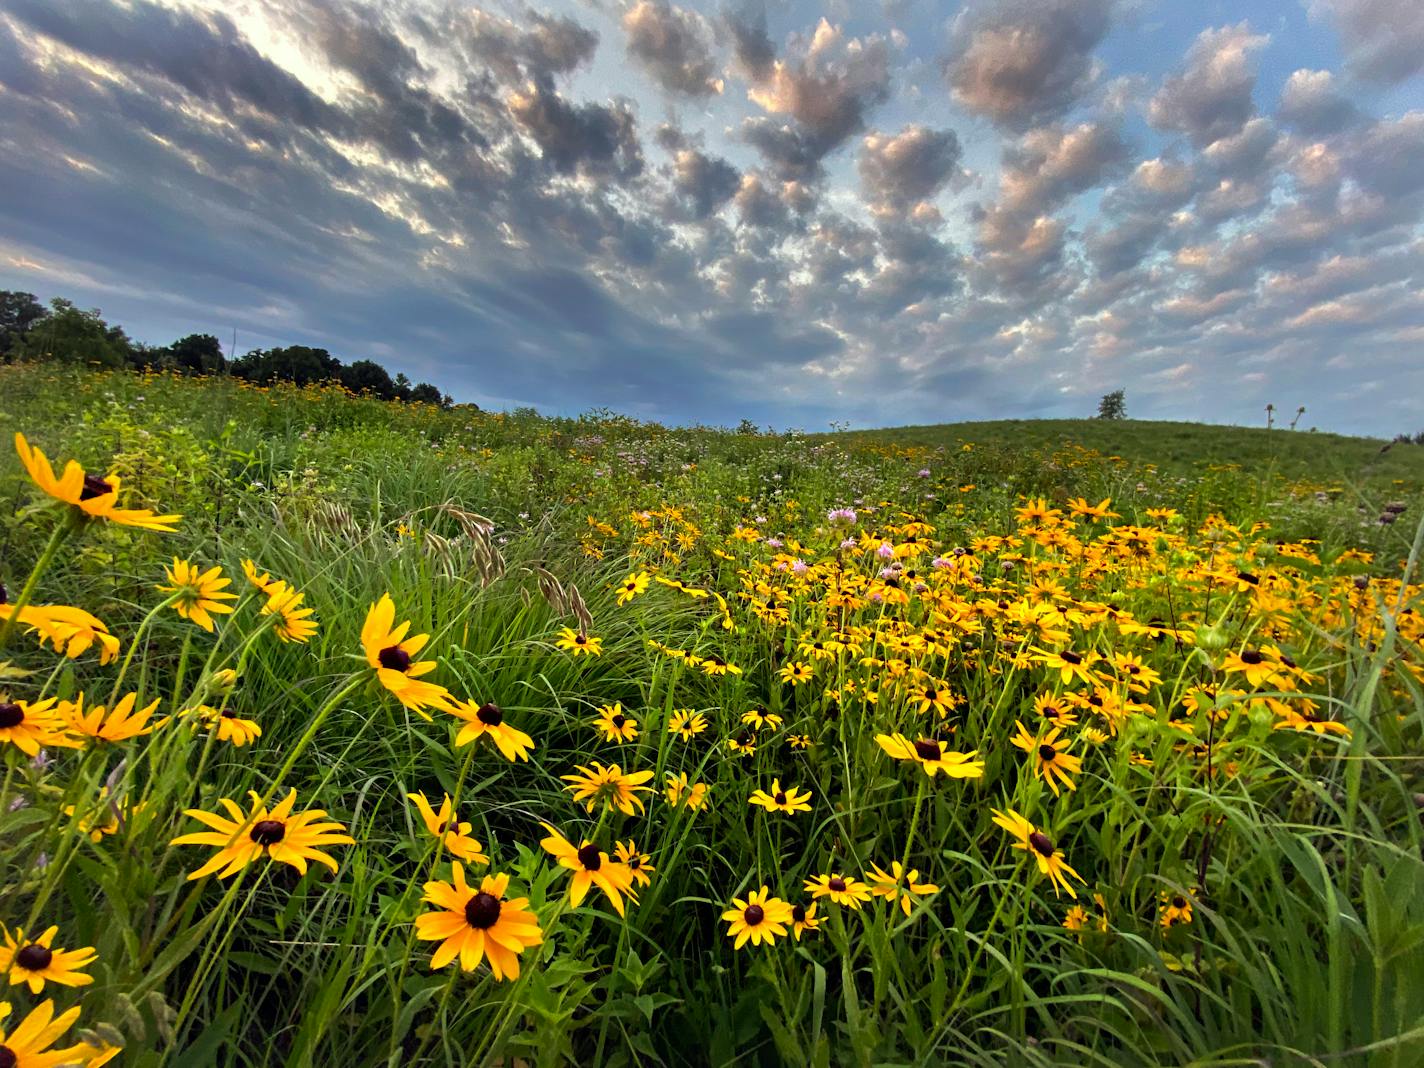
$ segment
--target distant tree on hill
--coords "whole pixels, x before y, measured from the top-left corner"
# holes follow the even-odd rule
[[[264,350],[252,350],[232,363],[233,376],[261,385],[269,385],[279,380],[304,385],[338,378],[342,362],[324,349],[300,345]]]
[[[0,290],[0,355],[6,355],[34,323],[44,318],[47,313],[43,305],[39,303],[34,294],[18,291]]]
[[[1125,390],[1118,389],[1103,396],[1100,401],[1097,415],[1099,419],[1119,420],[1126,419]]]
[[[439,406],[445,405],[447,400],[438,388],[431,383],[421,382],[410,389],[410,400]]]
[[[135,353],[134,345],[121,327],[110,327],[103,319],[99,310],[82,310],[64,298],[53,298],[47,314],[31,323],[11,348],[9,355],[18,360],[53,360],[121,368],[129,364]]]
[[[174,341],[163,354],[174,368],[188,374],[215,374],[223,372],[227,365],[219,338],[209,334],[192,334]]]
[[[382,365],[370,360],[365,359],[356,361],[338,371],[338,380],[349,390],[355,393],[367,393],[385,400],[395,399],[395,387],[390,375]]]

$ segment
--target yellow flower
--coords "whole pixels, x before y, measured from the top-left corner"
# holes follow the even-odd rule
[[[158,591],[174,595],[172,606],[180,616],[189,620],[210,633],[215,629],[211,614],[229,614],[235,609],[223,601],[236,599],[236,595],[225,591],[231,580],[222,576],[221,568],[216,566],[201,574],[193,564],[175,557],[172,566],[164,569],[171,586],[157,586]]]
[[[624,897],[636,903],[637,897],[633,887],[633,874],[626,864],[612,860],[586,839],[577,848],[550,824],[542,823],[548,834],[541,842],[541,847],[558,861],[559,865],[573,872],[568,897],[571,906],[578,908],[592,886],[601,889],[620,916],[625,914]]]
[[[607,742],[625,742],[635,740],[639,734],[638,721],[624,713],[618,701],[611,705],[601,706],[597,717],[591,723]]]
[[[665,794],[667,804],[672,807],[684,806],[694,811],[700,810],[706,803],[706,797],[709,788],[706,783],[689,784],[689,777],[685,771],[676,775],[668,773]]]
[[[560,629],[558,637],[555,642],[558,647],[567,651],[576,657],[583,655],[592,656],[602,655],[602,639],[589,636],[568,626]]]
[[[798,943],[804,931],[813,931],[819,928],[822,918],[816,915],[817,907],[814,903],[808,907],[798,904],[792,906],[791,915],[792,932]]]
[[[1020,814],[1011,809],[1003,811],[992,810],[993,822],[1005,830],[1015,839],[1013,846],[1033,856],[1040,871],[1049,877],[1057,896],[1060,885],[1076,900],[1076,893],[1064,875],[1071,875],[1080,882],[1086,882],[1064,859],[1051,840]]]
[[[281,581],[269,583],[266,589],[268,600],[261,610],[262,615],[276,615],[273,630],[281,641],[292,643],[305,643],[318,632],[318,623],[310,618],[314,613],[314,609],[302,605],[305,595]]]
[[[29,757],[37,756],[41,747],[56,747],[79,748],[83,743],[69,734],[53,697],[33,703],[21,700],[0,702],[0,744],[13,744]]]
[[[379,601],[370,607],[362,629],[361,639],[368,663],[375,672],[378,680],[404,706],[427,720],[432,718],[424,709],[432,707],[447,711],[452,710],[450,693],[444,687],[419,679],[438,667],[435,661],[415,661],[415,657],[427,644],[430,636],[423,634],[406,638],[410,625],[408,621],[394,625],[395,607],[389,594],[383,594]]]
[[[293,788],[284,800],[269,811],[256,791],[249,791],[253,809],[246,816],[235,802],[227,798],[217,799],[230,818],[196,809],[185,810],[185,814],[208,826],[212,830],[185,834],[173,839],[171,845],[213,845],[219,850],[208,862],[187,877],[190,881],[216,872],[221,879],[229,877],[263,856],[293,866],[302,874],[307,873],[307,860],[314,860],[337,872],[337,862],[320,850],[329,846],[355,843],[342,823],[327,820],[325,810],[313,810],[292,815],[298,792]]]
[[[913,868],[906,873],[901,861],[894,861],[889,874],[873,863],[869,874],[872,895],[886,898],[893,904],[897,903],[907,917],[911,915],[913,905],[923,896],[938,892],[939,887],[934,884],[920,881],[920,872]]]
[[[673,712],[669,719],[667,729],[668,733],[679,735],[685,741],[689,741],[695,736],[706,730],[708,722],[704,714],[691,709],[680,709]]]
[[[628,575],[618,588],[617,602],[620,606],[629,602],[642,593],[647,589],[651,580],[648,572],[644,571]]]
[[[97,960],[97,952],[91,947],[67,951],[53,948],[53,941],[58,932],[58,926],[52,926],[37,939],[27,939],[18,927],[12,936],[9,930],[2,928],[5,943],[0,948],[0,972],[7,972],[11,986],[25,984],[33,995],[40,994],[46,982],[69,987],[85,986],[93,982],[93,978],[80,970]]]
[[[833,872],[825,875],[816,875],[805,882],[804,889],[815,899],[827,897],[837,904],[859,910],[862,903],[870,899],[872,892],[869,884]]]
[[[542,944],[543,939],[537,916],[529,907],[527,898],[506,898],[509,876],[504,874],[486,875],[477,890],[466,883],[462,864],[452,861],[453,882],[435,880],[425,883],[423,899],[440,910],[417,916],[415,923],[417,938],[426,941],[441,941],[431,960],[432,969],[441,969],[458,957],[462,971],[471,971],[486,959],[495,980],[517,979],[520,972],[519,956],[527,949]]]
[[[885,752],[896,759],[917,762],[931,778],[941,771],[951,778],[983,778],[985,761],[975,759],[978,751],[962,752],[948,750],[943,740],[923,739],[911,742],[902,734],[891,735],[877,734],[876,741]]]
[[[573,793],[575,802],[584,802],[586,810],[591,813],[596,803],[601,800],[608,809],[617,808],[628,816],[644,810],[643,800],[636,795],[640,791],[651,791],[651,787],[643,785],[654,776],[652,771],[624,773],[618,764],[606,766],[594,761],[591,767],[577,766],[578,773],[560,776],[570,786],[564,787]]]
[[[76,659],[97,642],[99,646],[100,663],[105,666],[116,658],[120,647],[118,639],[111,634],[104,623],[83,609],[63,605],[27,606],[17,616],[18,621],[29,628],[29,633],[38,633],[41,645],[48,642],[56,653],[60,653],[71,659]],[[13,610],[8,606],[0,606],[0,618],[7,618]]]
[[[1081,759],[1067,753],[1067,746],[1060,741],[1062,730],[1057,727],[1052,727],[1038,735],[1030,734],[1021,721],[1016,721],[1017,734],[1010,739],[1013,745],[1034,757],[1034,775],[1047,783],[1056,797],[1059,793],[1058,780],[1071,791],[1077,789],[1070,775],[1081,772]]]
[[[656,870],[651,862],[651,856],[639,851],[633,839],[629,839],[626,843],[619,841],[615,841],[615,855],[618,861],[627,866],[636,885],[646,886],[651,884],[650,874]]]
[[[251,585],[261,592],[268,593],[270,589],[276,582],[269,573],[263,572],[259,574],[259,569],[252,559],[244,559],[241,564],[245,576]]]
[[[10,1068],[55,1068],[60,1065],[72,1064],[84,1046],[78,1045],[61,1049],[51,1049],[52,1044],[73,1025],[80,1015],[80,1007],[74,1006],[56,1018],[54,1014],[54,1001],[46,1000],[31,1010],[24,1020],[11,1031],[7,1032],[0,1026],[0,1047],[10,1055]],[[0,1002],[0,1025],[8,1019],[12,1011],[10,1002]]]
[[[209,729],[216,729],[218,741],[230,742],[236,747],[241,747],[254,741],[263,734],[260,725],[254,721],[240,718],[232,707],[224,706],[220,710],[207,705],[200,705],[184,714],[194,716],[206,723]]]
[[[69,730],[88,737],[114,742],[122,741],[150,733],[154,728],[165,724],[166,719],[152,726],[147,722],[162,701],[157,697],[145,708],[135,711],[137,693],[131,693],[123,698],[109,711],[102,705],[91,706],[87,712],[83,708],[84,696],[81,692],[73,703],[62,703],[60,708]]]
[[[811,807],[809,803],[813,795],[810,791],[800,792],[794,787],[782,788],[778,778],[774,778],[770,791],[755,790],[748,803],[765,808],[769,812],[781,811],[789,815],[802,811],[810,811]]]
[[[787,924],[792,923],[792,908],[786,901],[770,896],[768,887],[764,885],[749,893],[746,899],[733,898],[733,907],[722,913],[722,919],[729,922],[728,936],[734,938],[734,949],[741,949],[749,940],[754,946],[763,943],[771,945],[777,937],[784,937],[787,933]]]
[[[67,461],[62,477],[56,477],[49,461],[41,450],[30,446],[22,433],[16,432],[15,439],[17,452],[31,479],[40,489],[55,499],[73,507],[85,518],[103,518],[122,525],[163,532],[175,532],[172,524],[181,519],[181,515],[157,515],[149,509],[122,509],[116,506],[122,481],[114,473],[104,478],[88,473],[74,460]]]
[[[407,798],[414,802],[429,833],[442,841],[446,849],[460,861],[486,866],[490,863],[479,842],[470,835],[471,823],[455,821],[453,815],[453,803],[448,794],[443,795],[443,800],[438,813],[433,809],[423,792],[406,794]]]
[[[473,703],[455,700],[448,712],[465,723],[455,738],[455,747],[460,748],[482,736],[488,736],[508,761],[528,760],[528,754],[535,747],[533,739],[529,735],[506,722],[504,711],[491,701],[476,707]]]
[[[790,661],[777,671],[780,678],[794,687],[810,681],[814,676],[814,671],[810,664],[796,661]]]

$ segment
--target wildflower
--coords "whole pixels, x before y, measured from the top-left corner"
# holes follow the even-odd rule
[[[69,987],[85,986],[93,982],[93,978],[80,970],[97,960],[97,952],[91,947],[67,951],[53,948],[53,941],[59,930],[57,926],[52,926],[37,939],[27,939],[18,927],[12,936],[8,929],[0,928],[4,938],[4,945],[0,947],[0,972],[8,972],[10,986],[26,984],[31,994],[40,995],[46,982]]]
[[[887,873],[877,865],[872,863],[869,875],[871,894],[886,898],[892,905],[897,903],[907,917],[911,915],[913,905],[918,903],[920,897],[938,892],[940,888],[936,885],[928,882],[920,882],[920,872],[916,869],[910,869],[907,875],[901,861],[893,861],[891,872]]]
[[[1068,684],[1076,678],[1087,684],[1092,684],[1094,680],[1090,667],[1093,659],[1092,654],[1079,654],[1071,650],[1051,651],[1035,648],[1033,660],[1046,666],[1052,670],[1059,671],[1062,683]]]
[[[476,707],[473,703],[455,700],[447,712],[466,722],[455,738],[455,747],[460,748],[483,735],[488,736],[508,761],[526,760],[534,747],[533,739],[529,735],[506,722],[503,710],[491,701]]]
[[[810,681],[814,676],[814,671],[811,665],[803,662],[795,661],[790,661],[778,670],[778,675],[784,682],[788,683],[794,687]]]
[[[83,1047],[75,1046],[62,1049],[51,1049],[52,1044],[73,1025],[80,1015],[80,1009],[77,1005],[55,1018],[53,1000],[46,1000],[31,1010],[20,1024],[8,1033],[0,1027],[0,1065],[6,1065],[10,1068],[53,1068],[58,1065],[72,1064]],[[13,1010],[10,1002],[0,1002],[0,1025],[6,1021]]]
[[[853,878],[848,878],[836,872],[825,875],[816,875],[806,881],[804,888],[815,900],[825,896],[837,904],[858,910],[863,902],[869,900],[872,895],[869,885]]]
[[[1022,750],[1034,756],[1034,776],[1045,781],[1057,797],[1059,793],[1058,780],[1071,791],[1077,789],[1070,775],[1081,772],[1081,759],[1066,753],[1067,746],[1060,741],[1061,728],[1053,727],[1037,735],[1030,734],[1020,721],[1016,721],[1018,733],[1010,739],[1011,743]]]
[[[235,709],[227,706],[217,709],[207,705],[199,705],[185,713],[207,723],[208,727],[216,730],[218,740],[229,742],[236,747],[241,747],[255,741],[262,733],[260,725],[254,721],[240,718]]]
[[[1222,667],[1225,672],[1245,675],[1249,686],[1259,687],[1275,680],[1281,665],[1269,658],[1262,650],[1246,649],[1241,652],[1228,654],[1223,660]]]
[[[750,757],[754,755],[757,749],[755,736],[751,731],[744,729],[728,739],[728,748],[733,752],[745,757]]]
[[[77,509],[77,514],[87,519],[102,518],[122,525],[162,532],[176,532],[172,524],[181,519],[181,515],[157,515],[149,509],[123,509],[116,506],[122,481],[115,473],[104,477],[86,473],[78,462],[71,460],[65,465],[63,475],[57,478],[48,459],[40,449],[30,446],[23,434],[16,432],[15,440],[17,452],[31,479],[40,489],[55,499]]]
[[[269,593],[270,589],[276,582],[270,574],[264,572],[260,574],[254,561],[250,559],[244,559],[241,564],[245,576],[250,584],[262,593]]]
[[[278,581],[267,586],[268,601],[261,609],[262,615],[276,616],[273,626],[274,633],[284,642],[305,644],[318,631],[318,623],[310,618],[314,613],[314,609],[302,605],[305,594],[298,592],[284,582]]]
[[[1021,815],[1010,808],[1003,812],[992,810],[993,822],[1014,837],[1013,847],[1024,851],[1034,857],[1041,872],[1049,877],[1057,896],[1059,885],[1076,899],[1076,893],[1065,877],[1065,873],[1082,882],[1086,882],[1064,859],[1051,840]]]
[[[810,801],[813,795],[810,791],[800,792],[794,787],[782,788],[778,777],[773,780],[770,792],[756,789],[749,800],[750,804],[761,806],[770,812],[781,811],[788,815],[792,815],[799,811],[811,811]]]
[[[80,608],[62,605],[43,606],[31,606],[23,610],[18,617],[19,622],[29,628],[29,633],[37,633],[41,644],[48,643],[54,651],[75,660],[97,643],[99,647],[100,665],[106,665],[116,659],[121,644],[98,618]]]
[[[640,886],[651,885],[650,873],[656,871],[651,862],[651,856],[638,850],[634,840],[630,839],[626,842],[615,842],[615,855],[618,861],[627,866],[632,876],[634,884]]]
[[[695,736],[706,730],[708,722],[704,714],[691,709],[681,709],[673,712],[669,719],[667,729],[668,733],[679,735],[685,741],[689,741]]]
[[[411,625],[408,621],[393,627],[395,607],[389,594],[383,594],[379,601],[370,608],[363,625],[361,639],[368,663],[381,683],[402,705],[429,720],[431,716],[423,710],[429,706],[449,711],[451,698],[447,690],[436,684],[420,681],[420,677],[434,670],[437,665],[435,661],[414,661],[415,657],[428,642],[428,635],[405,636]]]
[[[792,734],[787,736],[787,743],[792,749],[801,750],[805,750],[811,748],[813,744],[813,740],[809,735],[803,734]]]
[[[633,874],[626,864],[612,860],[588,840],[583,840],[577,848],[548,823],[542,825],[549,833],[540,843],[542,848],[557,860],[560,865],[574,872],[569,887],[568,901],[572,907],[578,907],[592,886],[599,887],[619,915],[624,916],[624,896],[636,903],[637,899],[633,886]]]
[[[407,798],[414,802],[429,833],[442,842],[445,848],[460,861],[487,867],[490,862],[479,842],[470,835],[472,824],[454,820],[452,799],[444,793],[441,806],[437,813],[422,792],[406,794]]]
[[[760,889],[749,893],[746,899],[733,898],[733,907],[722,913],[722,919],[729,921],[728,936],[734,938],[734,949],[739,949],[749,941],[754,945],[764,943],[771,945],[777,937],[784,937],[787,933],[787,924],[792,922],[792,908],[787,902],[770,896],[768,887],[763,885]]]
[[[1088,914],[1082,906],[1075,904],[1066,913],[1062,926],[1069,931],[1081,936],[1081,932],[1087,928],[1089,920]]]
[[[432,957],[431,968],[438,971],[459,957],[461,970],[472,971],[486,959],[495,980],[514,979],[520,975],[519,957],[526,949],[542,944],[543,938],[537,917],[529,907],[527,898],[506,898],[509,876],[505,874],[485,875],[477,890],[466,883],[463,866],[456,860],[452,865],[452,882],[433,880],[425,884],[423,900],[438,907],[438,911],[421,914],[415,920],[416,936],[422,941],[440,941]]]
[[[983,778],[985,762],[977,759],[977,750],[966,752],[948,750],[945,742],[933,739],[922,739],[912,742],[902,734],[876,735],[876,741],[886,753],[896,759],[917,762],[932,779],[941,770],[950,778]]]
[[[1090,505],[1083,496],[1068,501],[1068,508],[1072,514],[1094,519],[1119,518],[1118,514],[1108,510],[1111,503],[1111,498],[1105,498],[1096,505]]]
[[[223,602],[236,599],[236,595],[225,590],[231,580],[223,577],[221,567],[216,566],[203,573],[190,562],[174,557],[172,566],[164,569],[171,586],[157,586],[158,591],[172,595],[172,606],[182,618],[187,619],[210,633],[215,629],[212,614],[231,614],[235,608]]]
[[[668,774],[664,793],[667,804],[672,807],[684,806],[694,811],[699,810],[705,805],[708,788],[706,783],[689,784],[688,774],[683,772],[676,775]]]
[[[710,676],[721,676],[729,674],[740,675],[742,672],[740,667],[729,663],[714,653],[711,657],[701,659],[699,666],[704,673]]]
[[[741,717],[741,722],[749,725],[758,731],[768,727],[774,729],[782,724],[782,717],[759,708],[754,708],[744,713]]]
[[[813,903],[809,908],[798,903],[792,906],[791,913],[792,934],[799,942],[804,931],[813,931],[819,928],[822,918],[816,915],[817,905]]]
[[[955,699],[951,693],[940,684],[930,682],[910,696],[910,704],[920,713],[936,712],[941,718],[945,717],[955,704]]]
[[[270,811],[255,791],[249,791],[253,811],[245,816],[237,803],[225,797],[217,800],[231,818],[197,809],[184,810],[186,814],[212,829],[186,834],[173,839],[171,844],[216,846],[219,850],[208,862],[187,877],[190,881],[216,872],[221,879],[229,877],[263,856],[293,866],[302,874],[307,873],[307,860],[314,860],[337,872],[337,862],[320,850],[329,846],[355,843],[341,823],[328,820],[324,809],[292,814],[298,793],[293,788],[284,800]]]
[[[652,771],[624,773],[618,764],[606,766],[594,761],[591,767],[577,766],[578,774],[563,775],[559,777],[571,785],[564,788],[573,793],[575,802],[585,802],[586,811],[591,813],[596,803],[601,800],[608,808],[617,808],[628,816],[644,810],[643,800],[637,796],[639,791],[651,791],[651,787],[644,785],[653,775]]]
[[[57,708],[55,697],[32,703],[25,701],[0,701],[0,744],[13,744],[29,757],[36,757],[42,747],[58,747],[79,748],[83,743],[69,734]]]
[[[1193,917],[1192,899],[1179,893],[1163,891],[1160,893],[1159,916],[1159,922],[1164,930],[1169,930],[1175,923],[1191,924]]]
[[[611,705],[600,706],[599,715],[592,721],[592,725],[601,733],[605,742],[623,742],[636,740],[639,732],[637,720],[625,715],[619,701]]]
[[[558,637],[555,642],[558,647],[567,651],[576,657],[581,655],[596,656],[601,655],[602,649],[602,639],[586,635],[567,626],[560,629]]]
[[[629,602],[641,594],[649,587],[650,577],[647,571],[642,571],[628,576],[618,587],[617,604],[621,606]]]
[[[94,705],[86,712],[83,707],[84,696],[81,692],[73,703],[63,702],[59,707],[68,729],[80,735],[112,742],[119,742],[148,734],[167,720],[151,726],[147,723],[162,700],[156,697],[146,708],[135,711],[137,693],[131,693],[123,698],[109,711],[102,705]]]

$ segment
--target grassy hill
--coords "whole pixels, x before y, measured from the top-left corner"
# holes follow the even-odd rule
[[[1170,421],[1073,419],[999,420],[905,427],[849,432],[842,438],[907,447],[957,447],[966,444],[1040,450],[1079,446],[1133,462],[1154,464],[1167,474],[1192,474],[1212,465],[1235,464],[1247,471],[1265,473],[1272,470],[1285,477],[1346,485],[1364,482],[1396,481],[1411,490],[1424,487],[1424,446],[1390,443],[1385,440],[1300,430],[1255,428]]]

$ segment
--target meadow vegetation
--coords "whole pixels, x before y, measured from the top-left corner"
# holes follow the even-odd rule
[[[1420,738],[1424,728],[1423,461],[1352,439],[1084,422],[1029,433],[1003,424],[810,437],[664,428],[604,414],[564,420],[354,397],[341,390],[50,366],[0,367],[3,604],[0,608],[0,983],[0,1065],[674,1064],[1417,1065],[1424,1057],[1424,877]]]

